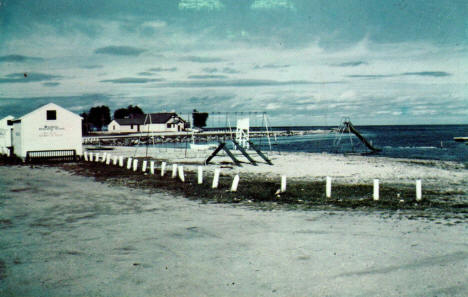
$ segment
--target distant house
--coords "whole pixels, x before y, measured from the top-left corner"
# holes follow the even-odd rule
[[[9,156],[10,154],[11,143],[12,133],[11,134],[12,127],[8,125],[8,121],[10,121],[14,119],[14,117],[12,116],[8,116],[0,120],[0,155],[4,155]]]
[[[57,156],[62,153],[72,153],[79,156],[82,155],[82,131],[81,126],[82,122],[82,118],[78,115],[53,103],[49,103],[17,119],[9,121],[13,128],[12,143],[13,149],[13,153],[24,160],[30,153],[34,153],[47,151],[52,155]]]
[[[185,120],[184,120],[179,116],[175,113],[152,113],[146,115],[145,120],[145,126],[143,131],[158,132],[179,132],[184,130],[187,124]]]
[[[146,116],[142,116],[140,117],[135,117],[120,119],[115,119],[109,123],[108,128],[108,132],[111,133],[130,133],[141,132],[142,130],[142,126],[144,125],[145,117]]]
[[[188,123],[175,113],[152,113],[139,117],[128,118],[120,119],[114,119],[108,126],[108,133],[124,133],[147,132],[176,132],[183,131]]]

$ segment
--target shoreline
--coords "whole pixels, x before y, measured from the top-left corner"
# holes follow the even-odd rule
[[[369,211],[407,212],[407,216],[426,217],[435,217],[446,215],[468,222],[468,189],[464,182],[468,177],[468,172],[464,164],[450,161],[435,161],[408,159],[376,158],[369,157],[306,153],[284,153],[269,156],[275,165],[271,166],[260,162],[257,167],[243,162],[241,167],[236,166],[225,156],[215,158],[213,164],[204,166],[204,185],[197,185],[197,169],[203,162],[204,158],[200,156],[181,156],[182,150],[148,151],[148,158],[144,149],[137,150],[125,147],[120,147],[110,151],[93,150],[93,154],[100,153],[100,158],[105,153],[124,157],[124,167],[97,162],[58,163],[45,166],[59,167],[74,174],[91,177],[97,181],[109,184],[169,193],[205,203],[219,203],[238,204],[265,210],[273,209],[324,210],[346,210],[355,209]],[[181,182],[178,177],[174,179],[170,177],[172,164],[184,165],[185,183]],[[372,178],[380,178],[380,201],[373,201]],[[146,174],[141,171],[142,160],[155,161],[155,175],[151,175],[148,168]],[[140,168],[136,171],[126,169],[126,158],[135,156],[139,161]],[[415,179],[423,179],[422,201],[416,201],[415,184]],[[332,176],[332,198],[325,198],[325,176]],[[215,168],[221,169],[219,189],[210,188]],[[232,181],[235,175],[239,175],[240,180],[237,192],[230,191]],[[279,194],[282,174],[287,176],[287,191]],[[166,177],[160,177],[160,166],[162,161],[167,162]]]
[[[141,172],[140,168],[136,171],[100,162],[62,163],[59,167],[76,174],[92,177],[99,182],[142,189],[167,192],[204,203],[221,203],[236,204],[266,210],[278,209],[295,210],[360,210],[368,212],[380,211],[389,212],[402,212],[407,217],[436,219],[441,216],[449,217],[458,219],[457,223],[468,222],[468,201],[466,191],[454,188],[447,190],[439,189],[429,184],[423,189],[423,201],[415,201],[415,191],[413,185],[395,180],[381,185],[379,202],[372,199],[372,184],[364,183],[362,179],[358,179],[351,182],[345,179],[333,184],[332,198],[325,198],[325,183],[323,179],[312,181],[307,178],[294,178],[288,181],[286,193],[278,193],[280,186],[280,181],[274,174],[266,175],[255,173],[243,173],[242,168],[248,172],[257,167],[252,166],[245,169],[247,165],[239,168],[218,164],[205,166],[204,184],[198,186],[195,165],[184,163],[177,163],[184,166],[185,182],[181,182],[178,177],[171,179],[169,165],[166,176],[160,177],[160,167],[155,168],[155,175]],[[215,189],[210,188],[213,175],[211,169],[221,167],[222,171],[219,188]],[[237,192],[230,192],[234,172],[240,175],[240,182]],[[418,165],[427,168],[433,168],[434,164]],[[263,165],[258,167],[270,168],[273,166]],[[140,164],[144,158],[138,158]]]

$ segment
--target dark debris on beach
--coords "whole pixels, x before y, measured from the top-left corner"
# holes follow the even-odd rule
[[[412,217],[428,217],[439,216],[444,213],[451,213],[464,220],[468,219],[468,204],[459,199],[450,199],[465,194],[454,191],[423,190],[423,201],[416,201],[414,188],[407,185],[399,184],[381,185],[379,202],[372,199],[372,185],[356,184],[334,184],[332,198],[325,197],[325,182],[319,181],[312,182],[298,181],[290,181],[287,186],[287,192],[278,194],[280,186],[279,181],[274,181],[262,176],[250,176],[240,180],[238,191],[231,193],[230,189],[233,177],[228,175],[221,175],[218,189],[211,189],[212,173],[205,173],[203,185],[197,184],[197,172],[185,171],[185,182],[181,182],[178,178],[172,178],[170,171],[162,178],[158,169],[154,175],[115,166],[111,166],[98,162],[59,163],[54,165],[76,174],[93,177],[98,181],[113,184],[159,192],[168,192],[206,203],[229,203],[247,205],[266,210],[277,209],[293,209],[346,210],[351,209],[366,210],[410,211]]]

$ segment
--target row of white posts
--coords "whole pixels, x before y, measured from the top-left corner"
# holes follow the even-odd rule
[[[104,153],[101,159],[99,153],[90,153],[84,152],[84,160],[86,161],[105,162],[108,166],[110,164],[111,154]],[[184,168],[173,163],[172,168],[171,177],[174,178],[178,177],[183,182],[185,182]],[[378,201],[379,199],[379,180],[374,178],[373,185],[373,200]],[[127,160],[127,169],[132,169],[136,172],[138,169],[138,159],[132,159],[130,156]],[[416,201],[422,201],[422,185],[421,180],[416,180]],[[215,168],[212,184],[212,188],[218,188],[220,173],[220,168]],[[326,188],[325,190],[327,198],[331,198],[332,186],[332,178],[327,176],[326,179]],[[232,182],[231,191],[236,193],[239,183],[239,175],[235,175]],[[197,180],[198,184],[203,184],[203,167],[198,165]],[[117,161],[120,167],[124,167],[123,156],[113,156],[113,165],[117,165]],[[284,174],[281,178],[281,183],[280,192],[282,193],[286,192],[287,182],[286,176]],[[166,166],[167,166],[166,162],[161,162],[161,176],[165,176]],[[150,161],[150,174],[155,174],[155,165],[154,161]],[[147,168],[147,162],[145,159],[142,163],[142,172],[146,172]]]
[[[84,160],[93,162],[101,162],[110,165],[111,155],[106,153],[102,154],[102,159],[99,153],[92,153],[84,152]],[[171,178],[175,178],[177,177],[183,182],[185,182],[185,178],[184,169],[182,165],[172,164]],[[138,169],[138,159],[134,159],[131,157],[127,158],[126,168],[130,170],[137,171]],[[215,168],[214,173],[212,184],[212,189],[218,188],[219,184],[220,172],[220,168]],[[113,160],[112,164],[124,167],[124,160],[123,156],[113,156],[112,159]],[[197,184],[203,184],[203,167],[198,165],[197,180]],[[233,180],[231,188],[231,192],[236,192],[238,187],[239,181],[239,175],[236,175]],[[155,174],[155,161],[150,161],[149,165],[149,170],[151,174]],[[167,163],[162,161],[161,166],[161,176],[164,176],[166,172]],[[148,163],[147,160],[142,160],[142,172],[146,172]]]
[[[379,179],[374,179],[373,182],[373,200],[378,202],[379,198]],[[421,201],[422,199],[422,184],[421,180],[416,180],[416,201]],[[325,190],[327,198],[331,198],[332,186],[332,178],[328,176],[326,178],[326,186]],[[281,178],[281,186],[280,190],[282,193],[286,192],[286,186],[287,182],[286,180],[286,176],[283,175]]]

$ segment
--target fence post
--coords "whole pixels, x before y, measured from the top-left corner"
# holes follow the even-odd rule
[[[286,192],[287,183],[286,176],[284,175],[282,176],[281,177],[281,185],[280,192],[282,193]]]
[[[234,179],[233,180],[231,188],[231,192],[236,192],[238,187],[239,179],[239,175],[235,175]]]
[[[113,156],[113,165],[117,165],[117,156]]]
[[[154,161],[150,161],[150,172],[153,176],[154,174]]]
[[[161,176],[164,176],[165,175],[166,163],[167,162],[162,162],[161,167]]]
[[[212,186],[213,189],[218,188],[219,182],[220,170],[221,169],[217,168],[214,170],[214,174]]]
[[[138,165],[138,159],[134,159],[133,162],[133,171],[137,171]]]
[[[84,161],[88,161],[88,155],[86,151],[84,151]]]
[[[177,164],[173,164],[172,167],[172,178],[175,178],[177,175]]]
[[[147,166],[147,162],[145,159],[142,163],[142,172],[146,172]]]
[[[89,161],[92,162],[93,160],[93,154],[91,151],[89,154]]]
[[[109,165],[110,164],[111,156],[110,154],[107,154],[106,161],[106,165]]]
[[[182,182],[185,182],[185,178],[184,173],[183,166],[178,166],[178,173],[179,177]]]
[[[98,162],[99,162],[99,153],[95,153],[95,160],[93,161]]]
[[[373,199],[374,201],[378,201],[379,199],[379,179],[374,179],[373,182]]]
[[[422,184],[421,180],[416,180],[416,201],[421,201],[422,199]]]
[[[127,160],[127,169],[131,169],[132,163],[132,159],[130,156]]]
[[[202,166],[198,166],[198,184],[202,184],[203,182],[203,168]]]
[[[107,158],[107,154],[108,153],[104,152],[101,162],[103,163],[106,162]]]
[[[119,156],[119,166],[122,167],[124,166],[123,157],[124,156]]]
[[[332,181],[331,177],[327,176],[326,179],[326,196],[327,198],[331,198],[331,195]]]

